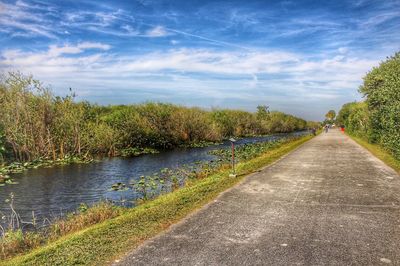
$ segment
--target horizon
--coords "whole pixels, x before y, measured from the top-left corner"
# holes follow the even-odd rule
[[[66,1],[0,1],[0,72],[15,70],[28,74],[50,86],[56,95],[67,95],[70,87],[77,94],[77,98],[101,105],[120,104],[135,104],[150,101],[171,103],[186,106],[194,106],[206,109],[217,108],[239,109],[254,112],[258,105],[266,105],[273,109],[310,120],[322,121],[328,109],[338,111],[344,103],[362,100],[358,90],[366,73],[400,49],[400,1],[339,1],[327,3],[317,3],[313,1],[249,1],[244,4],[240,1],[225,2],[221,1],[161,1],[139,0],[129,3],[122,1],[105,1],[100,4],[95,1],[74,2]]]

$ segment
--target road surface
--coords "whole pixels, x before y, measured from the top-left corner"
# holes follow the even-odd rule
[[[323,133],[305,144],[273,165],[247,177],[243,182],[223,194],[214,201],[181,222],[173,226],[166,232],[146,242],[120,260],[116,265],[400,265],[400,178],[398,174],[338,130],[332,130],[328,133]]]

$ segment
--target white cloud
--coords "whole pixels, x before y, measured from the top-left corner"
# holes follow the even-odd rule
[[[77,47],[81,49],[93,49],[108,50],[112,47],[111,46],[107,44],[103,44],[98,42],[83,42],[77,45]]]
[[[70,71],[75,72],[73,71],[79,72],[79,68],[90,68],[92,64],[98,63],[101,56],[101,54],[75,56],[73,57],[68,57],[65,55],[75,55],[83,53],[87,50],[92,49],[102,50],[104,51],[112,48],[109,45],[100,43],[90,42],[83,42],[76,45],[67,45],[61,46],[51,45],[47,51],[35,53],[29,52],[23,52],[19,50],[6,50],[1,53],[0,70],[17,69],[28,73],[37,74],[40,76],[46,75],[47,71],[50,76],[56,71],[63,71],[60,73],[67,73]]]
[[[83,42],[73,46],[67,45],[59,47],[60,46],[51,45],[48,50],[47,55],[49,57],[58,57],[59,55],[66,54],[78,54],[83,52],[86,50],[90,49],[94,49],[107,50],[111,48],[109,45],[95,42]]]
[[[125,30],[126,34],[131,35],[139,35],[140,33],[140,32],[132,27],[133,26],[128,25],[124,25],[120,27],[124,30]]]
[[[35,15],[30,12],[33,9],[44,9],[37,6],[33,6],[29,5],[24,2],[18,1],[16,5],[8,4],[0,2],[0,26],[4,28],[12,35],[16,34],[22,36],[37,35],[44,36],[50,38],[55,38],[55,30],[57,29],[50,27],[51,23],[42,16]],[[23,34],[14,32],[18,30],[25,32]],[[50,10],[50,7],[45,10]]]
[[[168,34],[168,32],[166,30],[163,26],[157,26],[151,29],[146,32],[146,36],[151,37],[160,37],[167,36]]]
[[[37,53],[14,50],[3,51],[0,56],[0,70],[20,70],[25,73],[31,73],[44,82],[63,87],[73,86],[85,89],[85,94],[99,94],[98,88],[131,91],[138,87],[151,93],[155,88],[168,92],[175,91],[181,94],[189,93],[222,99],[227,91],[234,92],[235,97],[254,101],[262,97],[282,101],[282,97],[291,97],[293,101],[298,101],[303,99],[320,101],[336,99],[348,91],[355,91],[360,83],[362,76],[378,61],[346,57],[344,56],[319,59],[309,59],[303,55],[279,51],[237,52],[225,52],[203,49],[175,49],[164,52],[155,52],[142,55],[131,56],[111,54],[106,51],[111,47],[106,44],[91,42],[85,42],[74,45],[52,46],[46,51]],[[94,49],[94,53],[86,54],[87,49]]]
[[[363,27],[369,28],[371,27],[375,27],[389,20],[400,17],[400,13],[397,11],[395,11],[389,12],[385,10],[384,12],[379,12],[375,15],[368,18],[367,20],[363,21],[359,21],[360,26]]]
[[[346,47],[339,47],[338,50],[339,53],[344,54],[348,52],[348,48]]]
[[[345,56],[338,57],[334,56],[318,59],[312,59],[300,54],[277,51],[239,52],[202,49],[174,49],[167,51],[133,55],[121,55],[109,52],[110,46],[102,43],[87,42],[73,45],[51,46],[45,51],[35,53],[18,50],[7,50],[0,53],[0,71],[19,70],[27,74],[31,74],[46,84],[51,84],[58,94],[64,95],[68,91],[62,90],[71,87],[77,92],[78,96],[88,100],[94,100],[104,104],[115,103],[128,103],[138,101],[153,100],[172,101],[191,104],[206,107],[224,105],[227,100],[234,101],[236,107],[251,108],[262,102],[284,111],[292,111],[295,105],[300,110],[306,110],[305,104],[320,104],[340,106],[344,102],[353,100],[364,75],[378,61]],[[193,95],[204,100],[197,102],[193,99]]]

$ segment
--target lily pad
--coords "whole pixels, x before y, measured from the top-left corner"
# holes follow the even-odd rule
[[[111,187],[111,190],[114,191],[124,191],[129,189],[125,186],[127,185],[121,182],[116,182],[118,183],[114,183]]]

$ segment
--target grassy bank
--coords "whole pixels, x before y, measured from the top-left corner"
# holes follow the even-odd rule
[[[364,139],[347,134],[348,135],[355,141],[359,144],[365,148],[378,158],[384,162],[386,164],[391,167],[397,172],[400,174],[400,161],[398,160],[386,150],[377,144],[374,144],[370,143]]]
[[[113,205],[109,202],[100,202],[90,207],[82,203],[76,211],[68,214],[64,217],[61,217],[52,221],[48,220],[50,224],[47,226],[38,230],[29,231],[23,231],[21,226],[16,228],[10,229],[10,223],[21,225],[21,221],[18,217],[17,213],[13,212],[14,216],[2,216],[2,222],[5,222],[4,226],[0,225],[0,260],[4,260],[28,252],[33,249],[47,244],[53,242],[61,237],[86,228],[92,225],[97,224],[120,215],[127,209]],[[10,204],[10,209],[14,210],[13,207],[13,195],[6,201]],[[33,228],[37,226],[41,226],[39,222],[33,222],[28,224]]]
[[[238,164],[237,170],[239,174],[237,178],[228,178],[229,170],[223,170],[206,178],[193,182],[187,186],[143,204],[119,216],[88,228],[65,236],[47,246],[41,247],[25,255],[1,262],[0,265],[73,265],[77,264],[92,265],[101,265],[108,264],[122,254],[137,246],[145,240],[154,236],[213,199],[220,193],[238,183],[245,175],[253,172],[258,169],[275,161],[285,154],[291,151],[311,138],[311,135],[277,146],[258,157],[246,162]]]

